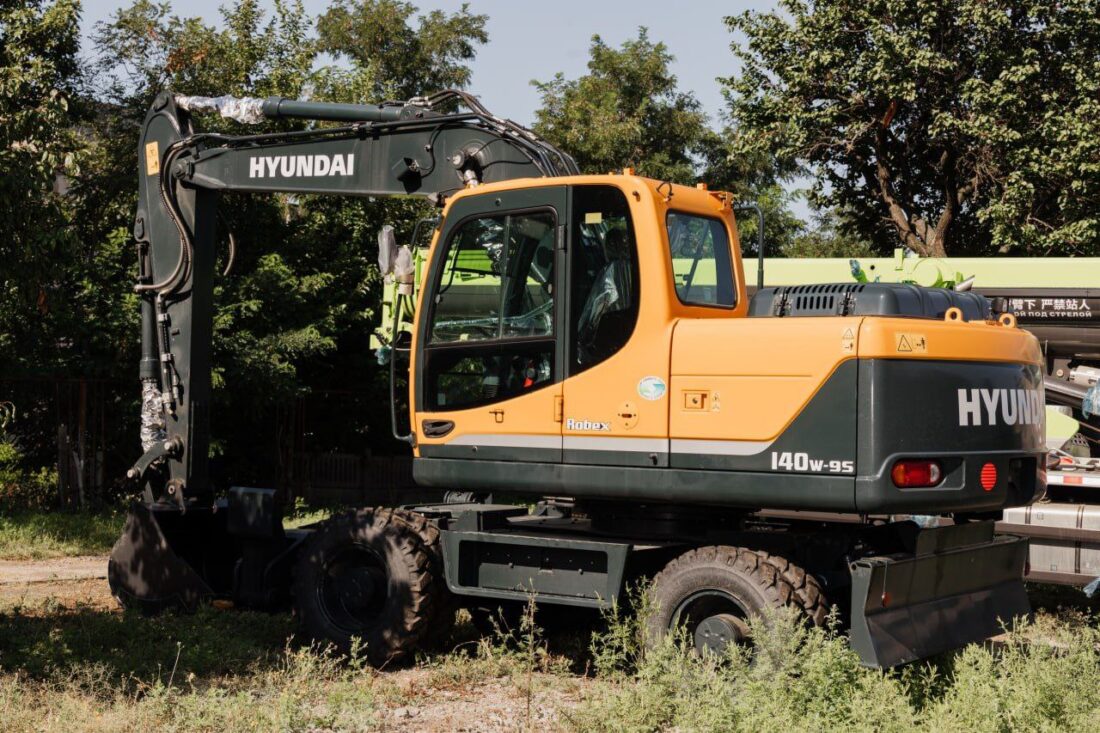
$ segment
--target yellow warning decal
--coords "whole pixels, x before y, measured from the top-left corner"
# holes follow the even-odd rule
[[[910,333],[895,333],[897,353],[904,353],[927,354],[927,342],[924,334],[908,332]]]
[[[157,141],[153,141],[145,145],[145,154],[147,175],[157,175],[160,171],[160,166],[159,147]]]
[[[587,225],[593,225],[602,223],[602,212],[585,212],[584,223]]]
[[[853,353],[855,350],[855,337],[854,328],[848,327],[842,332],[841,341],[841,347],[842,353]]]

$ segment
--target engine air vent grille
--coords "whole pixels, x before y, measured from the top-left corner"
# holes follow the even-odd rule
[[[955,307],[962,311],[964,321],[990,319],[992,312],[990,300],[976,293],[925,287],[907,283],[856,283],[852,282],[771,287],[761,288],[750,300],[749,315],[755,317],[846,316],[896,316],[937,319],[943,319],[948,309]]]

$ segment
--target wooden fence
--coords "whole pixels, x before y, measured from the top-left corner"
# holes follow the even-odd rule
[[[441,491],[417,487],[412,476],[412,458],[408,456],[372,456],[344,453],[294,453],[282,483],[289,500],[300,497],[312,505],[338,504],[352,506],[394,505],[425,501],[438,501],[441,496]]]

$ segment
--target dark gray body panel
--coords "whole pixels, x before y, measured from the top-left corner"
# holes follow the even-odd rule
[[[539,464],[497,461],[478,461],[419,458],[414,460],[414,477],[420,485],[542,495],[564,495],[599,499],[755,508],[770,506],[789,508],[813,508],[828,511],[853,510],[853,476],[793,475],[785,473],[696,470],[567,464]]]
[[[861,430],[856,485],[856,505],[859,512],[909,512],[942,513],[958,511],[991,511],[1029,504],[1042,490],[1042,478],[1038,473],[1045,451],[1042,419],[1011,425],[1001,418],[996,424],[960,425],[959,389],[1042,391],[1042,378],[1037,366],[1005,363],[878,359],[860,361],[858,412]],[[928,489],[897,489],[889,476],[894,462],[903,458],[932,458],[940,461],[946,475],[939,486]],[[992,490],[983,489],[978,478],[985,463],[993,462],[999,478]]]

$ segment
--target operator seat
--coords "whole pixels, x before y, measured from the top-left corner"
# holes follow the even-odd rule
[[[598,362],[610,355],[619,348],[628,334],[623,332],[633,324],[636,306],[633,300],[633,280],[630,249],[626,239],[626,232],[621,229],[611,229],[606,233],[603,247],[606,263],[593,282],[578,322],[578,361],[582,365]]]

